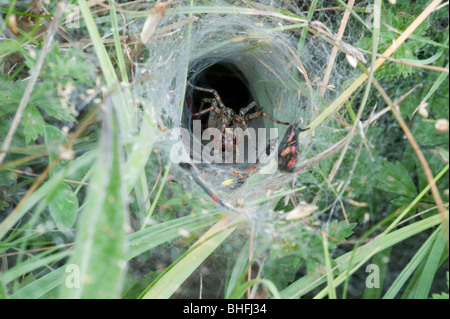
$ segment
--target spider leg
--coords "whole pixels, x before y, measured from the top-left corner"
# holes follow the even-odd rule
[[[245,117],[245,121],[247,122],[250,120],[263,116],[270,119],[271,120],[279,124],[287,125],[291,124],[287,122],[282,122],[274,118],[268,114],[264,112],[260,111],[261,112],[257,112],[250,114],[246,115]]]
[[[218,111],[216,111],[214,106],[212,106],[208,108],[197,113],[193,113],[193,116],[196,117],[200,116],[206,113],[213,111],[213,110],[217,112]]]
[[[207,92],[213,94],[220,107],[221,108],[225,108],[225,106],[222,101],[217,91],[213,89],[209,89],[196,86],[192,85],[188,80],[188,84],[193,88],[197,90]]]
[[[203,98],[201,101],[200,107],[198,112],[201,112],[202,111],[205,104],[211,104],[209,105],[213,106],[212,104],[212,100],[214,99],[208,98]]]
[[[235,116],[233,120],[239,122],[243,129],[243,130],[248,132],[247,129],[248,129],[247,125],[247,121],[243,118],[239,116]],[[254,143],[253,139],[249,133],[248,135],[248,139],[252,144],[256,151],[257,148],[255,142]]]
[[[239,114],[242,117],[244,117],[252,108],[256,106],[257,108],[257,103],[255,102],[251,102],[247,107],[240,109]]]

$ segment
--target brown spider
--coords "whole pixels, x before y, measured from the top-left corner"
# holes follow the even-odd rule
[[[211,98],[203,98],[200,105],[199,112],[192,115],[196,118],[206,113],[210,113],[208,120],[208,128],[215,128],[220,129],[222,144],[222,151],[230,151],[236,147],[236,137],[234,129],[240,126],[244,132],[247,130],[247,125],[250,120],[263,116],[279,124],[288,125],[291,123],[279,121],[263,111],[258,111],[250,114],[246,114],[254,107],[259,108],[256,102],[254,101],[244,108],[241,108],[238,114],[232,109],[225,106],[216,90],[195,86],[188,82],[191,87],[197,90],[210,93],[215,97]],[[256,149],[255,143],[254,143],[249,134],[249,139],[255,148]],[[204,104],[208,104],[211,106],[203,110]]]

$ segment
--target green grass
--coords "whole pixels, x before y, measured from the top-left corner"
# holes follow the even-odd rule
[[[155,63],[171,58],[154,56],[133,39],[134,24],[143,23],[154,4],[131,7],[110,0],[96,15],[85,0],[78,0],[82,21],[76,35],[92,44],[85,48],[54,41],[46,52],[41,48],[46,37],[37,37],[38,27],[0,42],[0,85],[3,105],[0,109],[0,143],[9,132],[19,104],[26,93],[26,77],[34,70],[38,55],[45,52],[46,56],[20,122],[0,166],[0,298],[151,298],[196,297],[245,298],[259,295],[274,298],[448,298],[448,132],[439,132],[434,127],[437,119],[448,119],[448,10],[444,7],[433,12],[426,8],[431,3],[398,1],[396,6],[377,0],[372,8],[364,4],[351,10],[346,28],[354,46],[372,53],[367,63],[354,70],[345,65],[345,53],[338,54],[335,62],[346,81],[334,92],[317,99],[317,111],[302,136],[305,140],[326,139],[328,144],[316,144],[313,155],[321,154],[334,144],[340,146],[297,175],[292,187],[287,183],[272,193],[248,200],[232,202],[235,211],[217,206],[202,189],[194,184],[188,173],[170,161],[166,145],[169,138],[165,125],[170,122],[165,114],[158,114],[153,101],[138,95],[139,78],[134,67],[142,56]],[[206,1],[192,1],[185,5],[167,6],[166,16],[203,17],[214,14],[232,17],[238,14],[260,21],[283,21],[282,27],[275,24],[269,31],[288,33],[298,41],[292,50],[297,62],[315,41],[343,49],[342,43],[304,21],[328,21],[327,28],[337,31],[346,3],[339,1],[339,10],[327,12],[317,0],[305,13],[306,19],[286,8],[268,7],[252,2],[240,2],[234,8],[222,3],[213,7]],[[267,42],[259,42],[257,33],[223,40],[207,50],[221,50],[234,43],[248,44],[250,51],[264,50]],[[290,221],[283,218],[302,199],[317,205],[319,209],[305,219]],[[221,279],[214,290],[198,286],[190,293],[187,283],[199,277],[206,281],[211,272]],[[369,288],[365,283],[369,263],[380,268],[379,288]],[[319,86],[300,77],[291,85],[301,87],[301,93],[319,92]],[[2,14],[22,16],[26,9],[12,5],[0,7]],[[180,37],[190,38],[197,22],[193,20],[180,28]],[[264,175],[257,175],[245,189],[248,193],[265,182]],[[428,118],[413,112],[421,102],[427,102]],[[391,113],[388,100],[398,101],[401,119]],[[382,61],[374,52],[409,63]],[[430,176],[412,142],[418,145],[429,167]],[[400,36],[391,29],[400,30],[407,37],[393,44]],[[78,114],[71,111],[75,105],[85,105]],[[208,52],[192,52],[191,60]],[[53,16],[57,7],[49,5],[48,9]],[[438,69],[423,69],[421,65],[432,65]],[[387,111],[371,121],[385,106]],[[24,58],[14,61],[16,52]]]

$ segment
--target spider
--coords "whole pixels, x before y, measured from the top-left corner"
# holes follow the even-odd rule
[[[236,135],[234,129],[240,126],[245,132],[247,129],[247,125],[250,120],[263,116],[279,124],[288,125],[291,123],[279,121],[263,111],[259,111],[248,114],[251,109],[255,107],[260,108],[255,101],[251,102],[248,106],[240,109],[238,114],[232,109],[225,106],[216,90],[199,87],[188,82],[189,85],[196,90],[206,92],[212,94],[213,98],[203,98],[200,105],[199,112],[193,113],[193,117],[197,118],[205,114],[209,113],[208,124],[208,128],[215,128],[220,129],[222,146],[222,151],[230,151],[236,147]],[[255,142],[249,137],[249,139],[255,148],[256,150]],[[211,106],[203,110],[204,104],[208,104]]]

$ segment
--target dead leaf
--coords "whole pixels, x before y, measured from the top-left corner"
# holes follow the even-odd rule
[[[318,209],[318,207],[317,206],[313,204],[309,204],[303,201],[301,203],[290,212],[287,214],[286,219],[289,220],[303,219],[310,215]]]
[[[166,4],[157,4],[154,9],[150,12],[144,24],[142,31],[140,35],[141,41],[144,45],[148,42],[155,32],[157,26],[160,21],[164,15],[165,14],[165,10]]]

